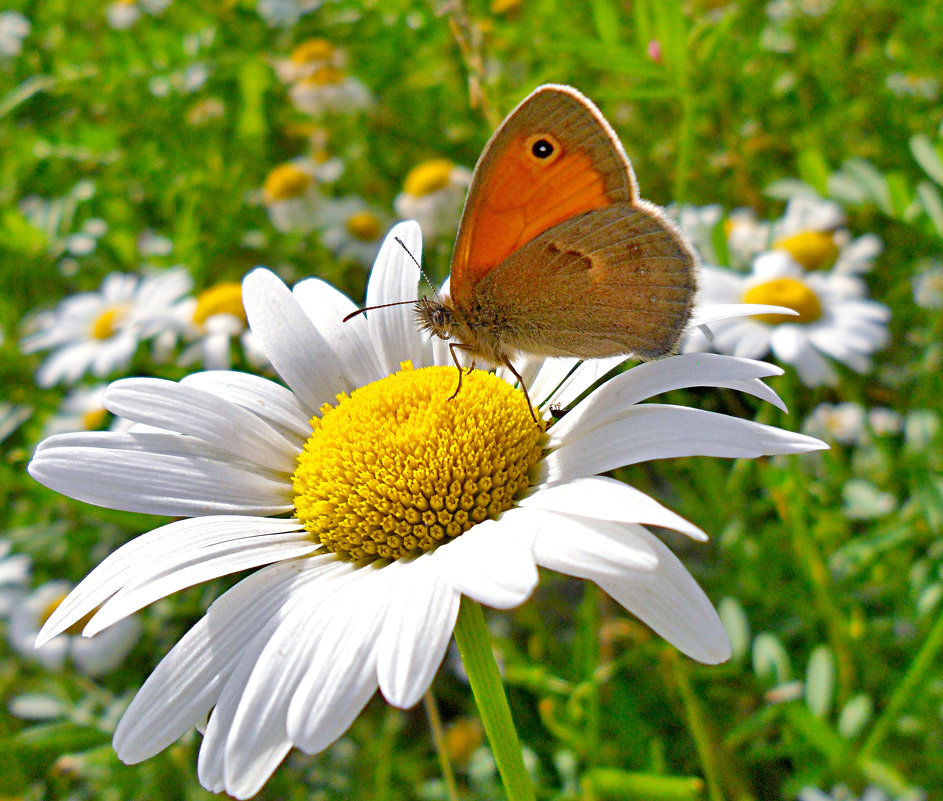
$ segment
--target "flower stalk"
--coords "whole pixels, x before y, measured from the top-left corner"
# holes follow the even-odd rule
[[[524,765],[522,752],[496,661],[493,654],[490,637],[480,605],[466,597],[462,601],[454,633],[455,638],[503,784],[509,801],[534,801],[535,796],[533,785]]]

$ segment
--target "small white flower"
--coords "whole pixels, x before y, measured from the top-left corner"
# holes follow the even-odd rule
[[[65,397],[58,411],[45,422],[43,430],[45,436],[72,431],[91,431],[100,430],[112,417],[104,405],[103,399],[107,384],[102,384],[75,388]]]
[[[11,554],[12,545],[9,540],[0,538],[0,620],[5,620],[11,611],[22,597],[26,594],[31,573],[31,561],[28,556],[21,554]]]
[[[294,82],[289,91],[289,95],[296,108],[308,114],[319,115],[329,112],[347,114],[352,113],[368,108],[372,103],[372,97],[366,86],[356,78],[335,67],[323,66],[306,76]]]
[[[289,27],[297,23],[301,17],[318,9],[322,4],[323,0],[258,0],[256,8],[258,15],[271,27]]]
[[[77,294],[64,300],[53,310],[41,313],[31,321],[32,332],[22,341],[22,350],[27,353],[53,349],[52,353],[37,371],[36,379],[39,386],[48,387],[60,382],[72,384],[89,371],[100,378],[126,367],[141,341],[154,335],[165,325],[167,312],[177,300],[191,288],[192,280],[185,269],[171,269],[143,275],[112,273],[106,277],[98,291]]]
[[[918,273],[912,277],[913,297],[915,303],[922,308],[931,309],[938,309],[943,308],[943,264],[936,262],[928,264]]]
[[[284,233],[295,232],[304,233],[315,229],[321,223],[324,199],[318,188],[315,165],[309,159],[299,159],[278,165],[270,171],[263,186],[261,196],[271,221],[275,228]]]
[[[126,30],[134,26],[143,12],[153,16],[158,16],[163,13],[170,4],[170,0],[117,0],[106,8],[105,13],[109,26],[116,30]]]
[[[852,402],[844,402],[839,404],[821,403],[813,409],[803,426],[803,431],[813,436],[827,438],[843,444],[859,444],[862,440],[866,430],[866,414],[864,408],[859,404]]]
[[[415,219],[426,236],[432,239],[442,236],[451,237],[455,234],[466,192],[471,180],[471,171],[446,159],[432,159],[413,167],[406,177],[402,193],[395,198],[394,207],[396,214],[402,218]]]
[[[324,38],[314,38],[305,41],[296,47],[288,59],[276,59],[273,64],[277,75],[282,82],[288,84],[311,75],[324,67],[328,67],[343,70],[347,65],[347,59],[346,52],[329,40]]]
[[[198,769],[202,785],[243,799],[255,794],[292,747],[318,753],[343,734],[377,688],[395,707],[411,707],[423,696],[444,657],[463,595],[501,610],[524,603],[536,587],[539,566],[590,580],[693,659],[712,664],[730,656],[726,632],[710,601],[671,551],[644,525],[664,526],[704,541],[704,533],[641,492],[601,474],[620,465],[689,454],[740,457],[803,452],[824,447],[815,439],[717,413],[642,401],[670,390],[697,385],[729,387],[781,405],[760,379],[781,372],[766,364],[710,354],[673,357],[640,365],[604,383],[546,431],[533,420],[522,394],[501,376],[475,369],[463,375],[461,391],[452,398],[457,375],[446,343],[419,336],[411,307],[383,308],[340,322],[356,305],[321,279],[304,280],[292,290],[261,268],[245,277],[243,296],[250,327],[286,386],[235,371],[196,373],[180,382],[129,378],[112,384],[104,401],[113,412],[146,426],[139,430],[59,435],[40,444],[29,471],[45,485],[93,504],[185,518],[147,533],[110,555],[59,607],[40,636],[41,643],[95,611],[84,630],[89,636],[175,590],[230,573],[262,567],[219,598],[157,668],[125,713],[113,741],[121,760],[134,763],[154,755],[195,726],[205,730]],[[570,405],[621,359],[578,362],[572,359],[520,360],[519,367],[541,409]],[[417,225],[395,226],[381,250],[367,288],[368,306],[417,297],[419,271],[394,236],[418,259],[422,247]]]
[[[233,340],[238,339],[242,344],[246,360],[252,367],[261,368],[267,364],[252,342],[252,333],[247,329],[242,300],[242,286],[236,282],[221,282],[201,291],[196,297],[189,297],[177,304],[170,312],[168,326],[154,341],[155,360],[168,361],[180,338],[187,343],[185,349],[175,360],[178,365],[184,367],[198,364],[210,370],[230,369]]]
[[[743,275],[715,267],[703,267],[699,281],[699,304],[763,303],[791,308],[800,313],[796,317],[774,314],[745,317],[711,324],[713,339],[709,340],[697,329],[692,330],[683,346],[685,352],[714,349],[720,352],[748,358],[760,358],[771,352],[777,360],[794,367],[803,383],[809,386],[836,382],[837,375],[827,358],[835,359],[862,374],[870,368],[869,355],[887,343],[889,311],[883,304],[867,299],[864,284],[855,276],[822,271],[806,272],[785,252],[775,251],[756,257],[751,275]]]
[[[387,224],[377,212],[369,208],[361,198],[351,196],[334,201],[326,201],[323,213],[324,224],[321,233],[322,243],[329,248],[337,259],[353,261],[368,267],[372,264],[380,247]]]
[[[31,22],[19,12],[9,11],[0,13],[0,58],[5,57],[14,58],[22,52],[22,42],[29,35],[31,28]]]
[[[54,581],[42,585],[27,596],[20,599],[10,612],[8,636],[12,647],[23,657],[37,661],[47,670],[60,670],[68,658],[83,675],[94,677],[105,674],[120,665],[140,635],[140,622],[136,616],[124,617],[117,625],[93,637],[83,637],[78,634],[63,631],[40,646],[36,646],[36,639],[41,628],[72,588],[68,582]]]

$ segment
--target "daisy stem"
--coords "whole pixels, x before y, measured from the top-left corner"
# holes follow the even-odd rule
[[[876,721],[860,750],[860,757],[867,758],[871,756],[878,750],[905,708],[916,694],[923,692],[927,685],[927,672],[938,664],[939,656],[943,648],[943,615],[940,615],[928,634],[926,639],[911,663],[906,673],[892,694],[888,703]]]
[[[435,698],[430,689],[425,695],[423,699],[432,735],[444,781],[445,781],[449,801],[458,801],[458,794],[454,774],[446,745],[444,732],[441,719]]]
[[[513,722],[505,691],[494,655],[483,611],[478,603],[463,596],[454,635],[485,730],[509,801],[534,801],[535,795],[532,783],[524,765],[522,750]]]

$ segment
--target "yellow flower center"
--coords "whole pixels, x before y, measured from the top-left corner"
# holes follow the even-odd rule
[[[293,479],[295,514],[309,532],[328,549],[351,561],[374,556],[393,560],[420,554],[461,535],[474,525],[508,510],[529,484],[530,472],[542,456],[543,428],[535,425],[521,393],[493,374],[475,370],[463,375],[459,393],[452,399],[458,376],[454,367],[428,367],[415,371],[407,361],[399,372],[338,397],[336,406],[325,404],[319,417],[312,418],[312,433],[299,456]]]
[[[785,277],[772,280],[752,287],[744,293],[742,300],[745,303],[784,306],[799,312],[798,316],[772,313],[754,315],[754,318],[772,325],[783,323],[810,323],[820,318],[822,313],[821,303],[812,289],[797,279]]]
[[[42,611],[39,617],[39,623],[40,627],[45,624],[50,617],[67,597],[68,593],[62,593],[49,602]],[[65,634],[69,636],[79,636],[93,615],[97,612],[97,607],[86,615],[63,632]]]
[[[416,166],[408,174],[404,183],[404,192],[415,197],[421,197],[443,189],[449,186],[451,174],[454,166],[452,162],[447,159],[432,159]]]
[[[102,312],[94,321],[90,332],[93,339],[104,340],[111,338],[117,331],[127,312],[127,307],[123,306],[113,306]]]
[[[104,407],[90,411],[82,415],[82,425],[84,430],[89,431],[96,431],[102,428],[107,419],[109,412]]]
[[[347,232],[355,239],[366,242],[372,242],[378,239],[382,232],[380,221],[376,215],[369,211],[361,211],[348,217],[345,224]]]
[[[294,164],[289,162],[277,166],[271,170],[266,178],[263,189],[263,199],[268,203],[300,197],[306,192],[313,182],[312,176]]]
[[[803,231],[794,235],[777,240],[774,245],[775,249],[786,251],[799,263],[809,270],[825,269],[831,266],[835,261],[839,252],[833,233],[825,231]]]
[[[321,61],[328,61],[332,59],[334,55],[335,49],[334,45],[326,39],[320,38],[315,38],[306,41],[296,47],[291,55],[290,60],[297,64],[304,64]]]
[[[307,86],[318,87],[338,85],[345,81],[346,75],[344,71],[335,67],[325,65],[315,70],[312,74],[301,79],[299,82]]]
[[[490,7],[490,11],[494,14],[504,14],[519,11],[522,5],[522,0],[492,0]]]
[[[238,318],[245,322],[246,318],[242,300],[241,284],[237,282],[222,282],[202,291],[197,298],[197,305],[193,315],[193,322],[198,325],[203,325],[209,317],[219,314],[228,314]]]

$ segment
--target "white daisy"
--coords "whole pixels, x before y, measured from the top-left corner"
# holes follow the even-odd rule
[[[343,70],[330,66],[323,66],[296,81],[289,90],[289,95],[296,108],[308,114],[319,115],[330,112],[346,114],[356,112],[369,107],[372,103],[372,97],[366,86],[360,81]]]
[[[284,233],[294,232],[305,233],[311,231],[319,225],[324,203],[324,199],[319,190],[315,167],[309,159],[300,159],[276,165],[267,175],[261,194],[262,201],[275,228]]]
[[[69,632],[67,627],[40,646],[36,642],[40,629],[73,587],[69,582],[53,581],[42,585],[16,603],[10,612],[8,635],[11,646],[23,657],[37,661],[48,670],[60,670],[68,660],[84,675],[94,677],[105,674],[120,665],[140,635],[140,622],[137,616],[125,617],[114,626],[93,637],[83,637],[77,632]]]
[[[31,561],[28,556],[21,554],[11,554],[12,545],[9,540],[0,538],[0,619],[6,619],[11,610],[26,593],[31,572]]]
[[[40,444],[29,470],[40,483],[83,501],[114,508],[182,517],[123,546],[95,569],[50,618],[40,643],[95,611],[84,631],[89,636],[175,590],[230,573],[267,565],[226,592],[157,667],[128,709],[113,738],[120,759],[132,763],[151,757],[195,726],[205,730],[199,761],[200,782],[243,799],[255,794],[292,747],[316,754],[342,735],[378,687],[392,705],[409,708],[423,696],[444,657],[463,595],[495,608],[513,608],[531,596],[541,566],[591,580],[686,654],[705,663],[720,662],[730,655],[726,633],[711,603],[676,557],[644,525],[665,526],[703,541],[704,532],[643,494],[600,473],[650,459],[699,454],[736,458],[809,451],[825,447],[816,439],[705,410],[639,402],[669,390],[695,385],[729,387],[781,404],[760,379],[781,372],[771,365],[710,354],[674,357],[640,365],[606,382],[546,432],[535,423],[521,393],[501,377],[478,369],[463,375],[460,393],[446,343],[419,337],[410,305],[381,309],[340,322],[356,305],[322,280],[308,278],[289,291],[274,274],[258,268],[245,278],[243,296],[250,327],[286,386],[236,372],[197,373],[177,382],[143,378],[114,382],[104,398],[112,412],[144,424],[140,430],[59,435]],[[367,289],[368,306],[417,297],[419,272],[395,235],[417,259],[422,250],[418,225],[396,225],[382,247]],[[618,358],[577,364],[575,360],[521,361],[519,367],[539,408],[569,405],[618,362]]]
[[[92,431],[102,429],[112,416],[105,407],[103,400],[107,384],[100,383],[92,386],[84,386],[75,388],[65,397],[56,413],[46,420],[43,429],[44,436],[73,431]]]
[[[382,236],[388,225],[377,212],[369,208],[361,198],[352,196],[326,202],[323,214],[324,224],[321,233],[321,238],[324,245],[329,248],[337,259],[342,260],[353,261],[368,267],[373,263],[382,241]]]
[[[177,365],[184,367],[199,364],[209,370],[230,369],[232,358],[232,342],[237,339],[241,344],[245,358],[252,367],[261,368],[267,363],[254,344],[251,332],[247,329],[242,300],[242,287],[240,283],[223,281],[203,290],[195,297],[188,297],[176,305],[170,314],[170,325],[154,339],[154,357],[159,362],[169,361],[180,338],[187,343],[182,353],[173,358]]]
[[[155,335],[165,324],[168,311],[191,287],[192,279],[185,269],[169,269],[144,275],[112,273],[106,277],[98,291],[81,293],[65,299],[54,309],[37,315],[29,326],[33,331],[21,342],[22,350],[27,353],[52,349],[52,353],[37,371],[36,380],[39,386],[48,387],[60,382],[72,384],[89,371],[100,378],[126,367],[141,341]]]
[[[17,57],[22,51],[22,42],[30,34],[31,24],[28,18],[17,11],[0,12],[0,57]]]
[[[442,236],[453,237],[457,228],[466,192],[471,180],[471,171],[464,167],[456,165],[447,159],[437,158],[421,163],[410,170],[404,182],[403,192],[394,199],[394,208],[398,217],[417,220],[426,236],[433,239]]]
[[[324,38],[312,38],[303,42],[295,48],[288,59],[278,59],[273,62],[274,69],[280,80],[287,84],[311,75],[323,67],[332,67],[338,69],[344,69],[347,65],[347,59],[346,52],[329,40]]]
[[[713,340],[708,340],[700,330],[693,329],[682,347],[685,352],[713,350],[746,358],[760,358],[771,352],[779,361],[793,366],[804,384],[811,386],[835,382],[838,377],[827,358],[835,359],[862,374],[870,368],[869,355],[886,344],[888,337],[887,324],[890,314],[886,306],[866,298],[866,289],[858,277],[831,271],[806,272],[784,251],[764,253],[754,260],[752,274],[743,275],[715,267],[703,267],[699,281],[699,304],[764,303],[794,309],[799,315],[765,314],[718,322],[711,325]]]

